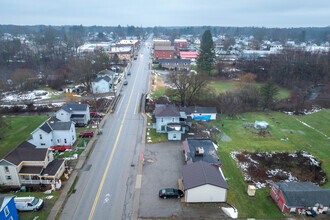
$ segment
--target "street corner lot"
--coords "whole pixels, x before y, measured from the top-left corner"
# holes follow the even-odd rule
[[[142,184],[139,205],[139,218],[169,218],[175,216],[192,218],[207,217],[207,218],[220,219],[227,218],[218,206],[208,206],[203,205],[203,207],[196,205],[187,206],[178,199],[161,199],[158,195],[160,189],[165,188],[178,188],[178,179],[182,177],[182,168],[184,164],[183,146],[181,141],[162,142],[164,143],[150,144],[146,145],[144,154],[145,160],[143,168]]]

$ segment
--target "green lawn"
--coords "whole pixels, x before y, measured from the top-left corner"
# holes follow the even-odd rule
[[[329,176],[330,170],[330,144],[328,138],[330,135],[328,123],[330,116],[330,109],[304,116],[290,116],[283,113],[275,112],[247,113],[239,115],[238,119],[232,120],[225,115],[218,115],[217,120],[209,123],[210,124],[218,127],[233,140],[229,142],[219,141],[218,153],[223,163],[223,170],[228,182],[230,189],[228,192],[228,202],[233,205],[238,209],[240,218],[247,218],[251,217],[258,218],[279,218],[284,217],[273,201],[268,198],[269,192],[269,188],[258,189],[256,198],[249,198],[246,192],[247,186],[236,163],[230,156],[230,152],[243,150],[267,152],[274,151],[283,151],[292,152],[296,150],[303,150],[310,153],[322,162],[322,167]],[[252,133],[255,128],[243,128],[243,122],[249,122],[254,123],[255,120],[266,120],[270,125],[269,130],[272,136],[266,137],[262,137]],[[304,125],[296,119],[304,122],[328,136],[326,137],[310,127]],[[289,141],[280,141],[283,136],[289,137]],[[322,187],[330,188],[330,181]]]
[[[154,92],[153,90],[151,97],[156,99],[164,95],[165,93],[166,89],[167,88],[158,86]]]
[[[156,129],[151,128],[147,128],[146,133],[146,143],[158,143],[168,141],[168,134],[166,133],[158,133],[157,134]],[[147,124],[148,126],[152,126],[151,115],[152,114],[147,114]],[[148,142],[148,140],[150,140],[153,142]],[[150,137],[150,139],[147,138]],[[149,136],[148,134],[149,132]]]
[[[220,80],[216,81],[213,81],[209,82],[209,88],[214,94],[218,94],[223,93],[227,91],[231,91],[235,90],[239,88],[241,82],[237,81],[225,81]],[[288,98],[292,95],[291,94],[289,90],[279,87],[279,93],[277,98],[281,99]],[[253,83],[259,87],[260,87],[264,84],[262,83]]]
[[[30,136],[31,132],[35,130],[42,123],[49,117],[47,116],[15,116],[11,117],[6,117],[4,122],[8,123],[8,126],[1,128],[0,131],[4,136],[0,141],[0,159],[4,156],[15,147],[19,144],[25,140]]]
[[[40,198],[44,200],[44,207],[40,210],[36,212],[32,211],[26,212],[19,212],[19,218],[23,220],[29,220],[34,219],[37,217],[38,220],[43,220],[47,219],[48,216],[51,210],[51,209],[58,198],[61,192],[62,191],[54,191],[50,194],[45,194],[42,192],[22,192],[14,193],[13,195],[22,197],[26,197],[28,196]],[[55,196],[51,199],[46,199],[45,197],[49,196],[50,195]]]

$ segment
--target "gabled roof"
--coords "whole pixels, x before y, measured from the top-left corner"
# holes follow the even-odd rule
[[[202,161],[213,164],[222,165],[222,163],[213,144],[213,142],[209,139],[186,139],[183,143],[185,152],[188,158],[191,158],[193,163],[200,161]],[[203,155],[195,155],[195,151],[199,148],[200,148],[202,147],[204,151]]]
[[[42,124],[39,128],[47,133],[49,133],[54,130],[70,130],[72,123],[71,121],[67,122],[60,121],[60,120],[54,117],[52,117],[50,118]],[[35,131],[39,129],[37,127],[37,129]]]
[[[187,59],[158,59],[159,63],[189,63],[190,65],[191,61],[192,60]]]
[[[183,173],[183,178],[184,190],[186,190],[207,184],[227,189],[229,189],[229,187],[226,181],[222,175],[218,167],[202,161],[186,165],[184,165],[182,173]]]
[[[324,189],[311,182],[278,182],[274,183],[270,183],[281,191],[284,197],[287,207],[313,207],[317,203],[321,204],[324,206],[330,206],[330,188]]]
[[[65,110],[66,112],[71,113],[73,111],[85,111],[87,109],[88,105],[89,104],[78,104],[72,101],[69,101],[69,102],[62,106],[61,109]]]
[[[180,117],[180,114],[178,108],[174,106],[168,105],[170,106],[156,106],[155,111],[155,117]]]
[[[155,51],[158,50],[173,51],[175,50],[174,46],[155,46],[155,50],[154,48]]]
[[[24,141],[5,156],[4,157],[3,159],[7,160],[7,161],[16,165],[18,165],[23,161],[44,161],[46,157],[48,150],[47,148],[37,148],[33,145],[26,141]]]
[[[100,75],[113,75],[117,74],[113,71],[106,69],[103,70],[97,73]]]
[[[102,80],[106,80],[104,81],[109,82],[111,81],[111,78],[107,76],[101,76],[103,77],[99,77],[93,80],[93,82],[98,82]]]

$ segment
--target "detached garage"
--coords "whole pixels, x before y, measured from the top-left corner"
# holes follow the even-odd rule
[[[202,161],[183,166],[183,182],[185,194],[185,202],[189,203],[212,202],[226,202],[227,192],[229,188],[227,182],[226,182],[222,173],[221,168]]]

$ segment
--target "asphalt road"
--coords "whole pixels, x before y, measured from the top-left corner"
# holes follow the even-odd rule
[[[130,71],[131,75],[127,77],[128,85],[122,87],[121,98],[114,113],[108,117],[103,130],[103,134],[99,137],[93,150],[85,164],[80,175],[75,188],[76,192],[71,195],[66,204],[60,218],[64,220],[71,219],[130,219],[132,210],[134,190],[137,171],[138,160],[143,126],[143,119],[139,112],[139,104],[142,93],[146,93],[148,86],[149,79],[150,51],[144,42],[138,53],[138,59],[133,61]],[[151,36],[146,42],[151,43]]]

